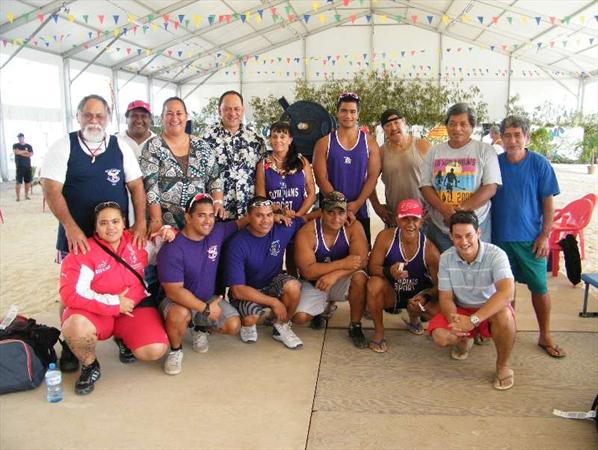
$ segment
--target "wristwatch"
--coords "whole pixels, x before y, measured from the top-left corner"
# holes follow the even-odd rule
[[[210,315],[210,305],[208,304],[206,304],[206,306],[204,310],[200,313],[204,316],[207,317]]]
[[[470,316],[470,320],[474,327],[478,327],[479,326],[481,322],[478,316],[474,314]]]

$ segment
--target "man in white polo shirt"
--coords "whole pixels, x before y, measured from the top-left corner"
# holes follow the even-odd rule
[[[461,211],[451,215],[449,227],[453,247],[441,254],[438,275],[438,284],[440,313],[433,317],[427,329],[438,346],[454,346],[450,356],[454,359],[463,360],[467,358],[475,336],[492,337],[497,351],[496,376],[493,385],[496,390],[508,390],[514,385],[514,372],[508,365],[514,343],[516,330],[514,312],[511,305],[514,295],[514,280],[506,253],[498,247],[480,240],[481,232],[476,214],[471,211]]]

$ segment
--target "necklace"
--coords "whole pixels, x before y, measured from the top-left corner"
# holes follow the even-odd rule
[[[79,136],[81,140],[81,141],[85,147],[90,153],[92,158],[90,163],[94,164],[96,159],[96,155],[101,151],[102,146],[105,146],[105,138],[101,141],[99,145],[94,149],[90,148],[80,132],[79,131]]]

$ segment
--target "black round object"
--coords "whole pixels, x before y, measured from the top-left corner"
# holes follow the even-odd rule
[[[334,118],[328,113],[324,107],[317,103],[309,101],[298,101],[287,107],[281,117],[282,121],[290,122],[293,139],[298,151],[302,154],[311,162],[316,141],[332,131],[336,125]]]

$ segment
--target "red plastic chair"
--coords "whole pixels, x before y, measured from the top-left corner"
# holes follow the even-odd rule
[[[587,195],[570,203],[563,208],[555,210],[552,226],[549,239],[549,251],[551,252],[552,270],[552,275],[557,277],[559,269],[559,260],[561,248],[558,243],[561,239],[570,234],[579,239],[581,259],[585,259],[585,244],[583,230],[591,221],[593,211],[596,204],[596,194],[587,194]]]

